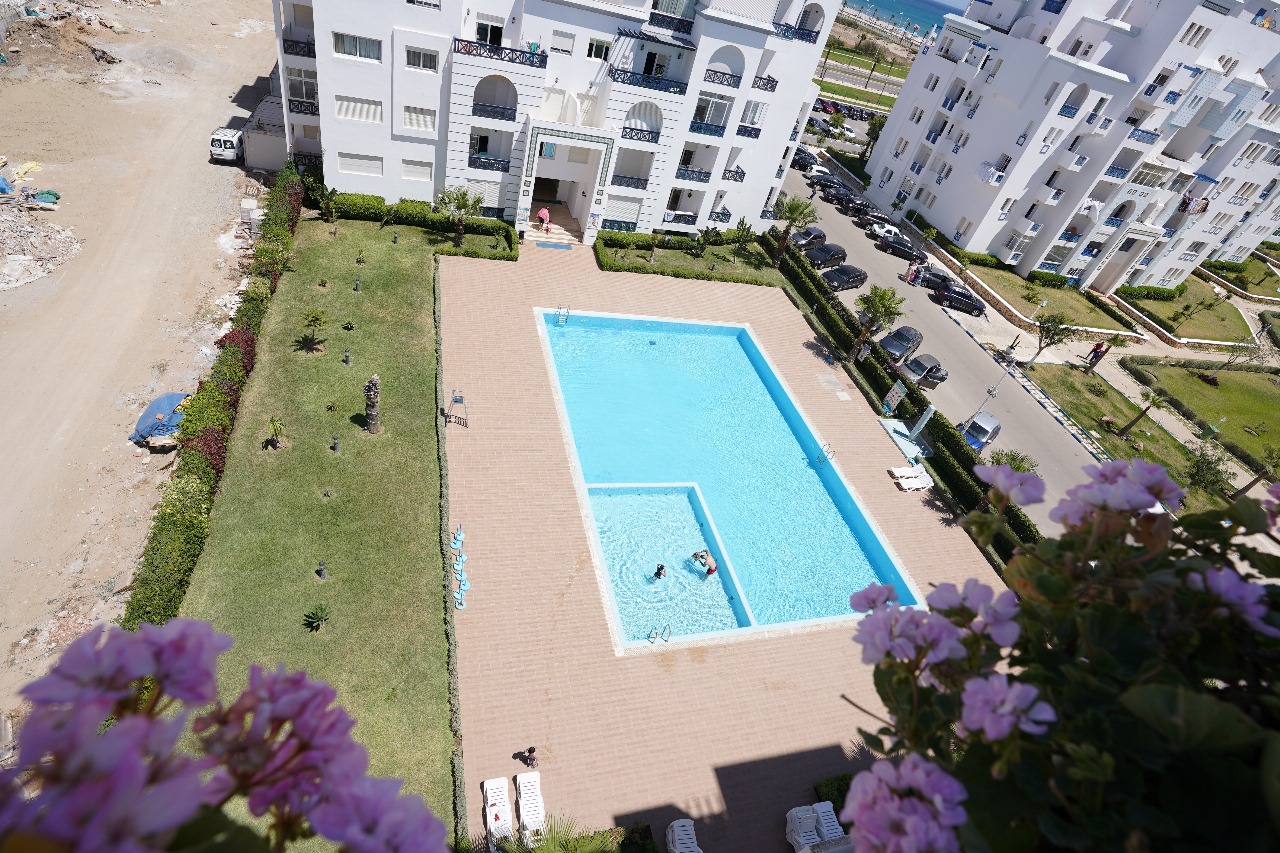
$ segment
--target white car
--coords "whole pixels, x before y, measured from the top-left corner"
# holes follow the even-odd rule
[[[210,159],[223,161],[242,162],[244,157],[244,136],[243,131],[222,127],[214,130],[210,137]]]
[[[831,170],[826,166],[819,164],[815,164],[803,172],[807,180],[812,180],[820,176],[832,174]]]
[[[902,234],[896,227],[890,224],[877,222],[873,224],[867,231],[877,240],[889,238],[895,238],[902,239]]]

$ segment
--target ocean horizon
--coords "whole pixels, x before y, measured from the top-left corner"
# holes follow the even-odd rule
[[[940,30],[943,23],[943,16],[948,13],[961,14],[966,6],[963,2],[958,6],[954,3],[945,3],[934,0],[845,0],[845,6],[852,10],[876,16],[882,20],[900,26],[906,25],[912,35],[926,36],[931,27],[937,26]],[[919,26],[918,33],[912,26]]]

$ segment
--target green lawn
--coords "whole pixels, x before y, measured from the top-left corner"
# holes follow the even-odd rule
[[[1040,310],[1041,313],[1062,312],[1073,325],[1105,329],[1124,330],[1120,324],[1090,302],[1074,287],[1035,287],[1035,294],[1028,293],[1028,282],[1014,272],[985,267],[974,267],[970,270],[990,286],[1023,315],[1029,317],[1038,308],[1040,300],[1048,300],[1048,305]]]
[[[1245,262],[1244,274],[1248,285],[1245,289],[1252,294],[1274,297],[1280,296],[1280,277],[1277,277],[1270,266],[1260,259],[1251,255]]]
[[[258,340],[257,365],[244,391],[208,538],[183,609],[184,615],[208,620],[236,641],[222,660],[220,683],[225,695],[242,685],[251,662],[274,668],[278,661],[334,684],[342,704],[356,720],[355,737],[369,749],[373,774],[403,778],[450,827],[453,819],[452,747],[440,545],[437,372],[433,310],[433,251],[443,238],[400,225],[398,245],[375,223],[341,221],[335,239],[328,224],[304,220],[297,230],[295,270],[283,276]],[[300,313],[313,307],[328,313],[323,354],[297,351]],[[383,435],[370,436],[360,427],[364,411],[363,383],[374,373],[381,375]],[[321,633],[309,633],[302,627],[303,614],[322,602],[331,609],[331,620]],[[261,447],[272,415],[283,419],[286,448],[270,452]],[[323,559],[331,579],[321,584],[313,573]],[[334,435],[340,440],[340,455],[329,450]],[[488,245],[492,238],[474,237],[475,246]],[[348,347],[354,364],[342,364]],[[357,275],[363,292],[353,292]]]
[[[1140,458],[1163,465],[1170,470],[1171,476],[1185,486],[1185,478],[1180,473],[1190,456],[1187,448],[1147,416],[1134,428],[1127,442],[1103,426],[1101,418],[1109,416],[1115,420],[1115,429],[1120,429],[1137,415],[1141,409],[1098,375],[1085,376],[1082,368],[1063,364],[1036,364],[1028,373],[1041,389],[1086,430],[1115,458]],[[1221,502],[1200,492],[1192,492],[1185,502],[1187,510],[1197,512],[1220,506]]]
[[[1211,310],[1196,314],[1184,322],[1174,320],[1174,314],[1188,304],[1204,300],[1214,300],[1216,296],[1212,285],[1193,275],[1186,279],[1187,290],[1184,296],[1171,301],[1149,300],[1129,300],[1133,304],[1169,322],[1179,337],[1221,341],[1234,341],[1251,334],[1248,324],[1230,300],[1219,304]]]
[[[874,67],[876,73],[905,79],[910,69],[910,65],[892,64],[882,61],[874,63],[870,59],[843,49],[834,48],[827,54],[831,62],[854,66],[870,71]]]
[[[1218,426],[1224,438],[1234,442],[1259,459],[1267,445],[1280,445],[1280,378],[1275,374],[1225,370],[1218,374],[1219,387],[1215,388],[1199,379],[1197,373],[1175,365],[1142,365],[1142,369],[1155,377],[1158,384],[1196,413],[1204,421]]]
[[[634,263],[643,262],[656,274],[669,274],[674,271],[681,271],[696,277],[714,281],[716,275],[710,271],[710,265],[714,263],[718,270],[738,275],[754,277],[762,284],[781,287],[786,283],[785,277],[772,265],[772,261],[758,244],[753,243],[739,256],[732,245],[709,247],[700,260],[684,250],[656,249],[653,265],[649,265],[650,250],[613,248],[605,250],[619,262]]]
[[[818,83],[822,93],[848,101],[855,100],[880,106],[891,109],[897,100],[893,96],[872,92],[862,88],[843,85],[815,79],[814,82]]]

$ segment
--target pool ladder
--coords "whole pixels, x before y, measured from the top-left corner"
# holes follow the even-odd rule
[[[660,629],[656,627],[652,630],[648,637],[649,642],[652,644],[660,640],[668,643],[671,635],[671,627],[668,623],[664,628]]]
[[[567,324],[569,317],[569,306],[558,306],[556,310],[556,324],[562,326]]]
[[[821,447],[817,456],[812,460],[814,465],[823,465],[830,461],[833,451],[829,443],[826,443]]]

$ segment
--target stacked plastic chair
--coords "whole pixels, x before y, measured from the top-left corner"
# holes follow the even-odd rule
[[[470,589],[470,585],[465,567],[468,558],[464,551],[465,534],[460,523],[450,544],[455,553],[454,572],[458,587],[454,592],[455,604],[456,609],[463,611],[466,607],[465,593]]]

